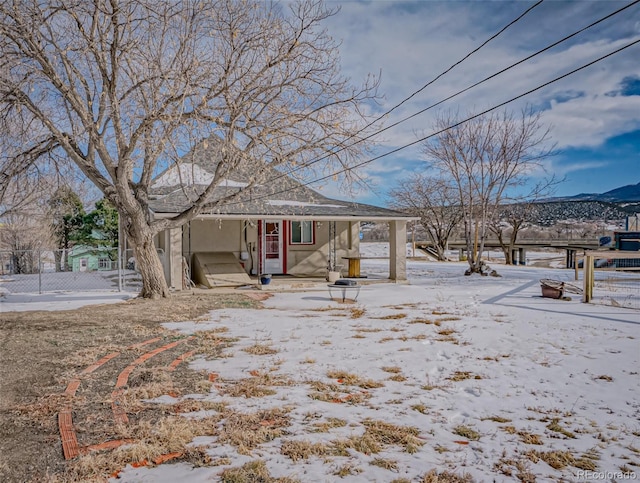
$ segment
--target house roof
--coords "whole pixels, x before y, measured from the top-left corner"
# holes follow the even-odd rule
[[[415,219],[403,213],[371,205],[331,199],[304,185],[291,177],[276,170],[267,164],[252,160],[242,162],[226,176],[222,177],[210,198],[213,202],[207,206],[199,217],[232,218],[297,218],[330,219]],[[186,209],[194,199],[202,193],[213,179],[221,158],[219,141],[211,141],[198,146],[194,150],[182,158],[181,163],[173,166],[157,176],[151,185],[149,206],[157,217],[170,216]],[[215,201],[237,194],[237,198],[228,203],[216,203]],[[246,189],[251,182],[256,182],[252,188]]]

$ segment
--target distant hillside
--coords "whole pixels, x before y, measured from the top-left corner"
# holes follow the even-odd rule
[[[529,216],[529,220],[541,226],[551,226],[557,222],[562,221],[580,221],[580,222],[605,220],[614,221],[624,220],[628,216],[632,215],[640,210],[640,203],[615,203],[604,201],[595,201],[568,200],[564,201],[554,201],[537,203],[530,209]]]
[[[638,184],[619,187],[604,193],[584,193],[573,196],[565,197],[557,197],[544,200],[549,202],[558,201],[597,201],[621,203],[628,202],[640,202],[640,181]]]

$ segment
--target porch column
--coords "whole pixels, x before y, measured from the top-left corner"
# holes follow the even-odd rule
[[[166,266],[168,266],[168,275],[167,284],[177,290],[183,290],[182,277],[182,228],[174,228],[167,231],[168,242],[165,246],[165,250]]]
[[[398,281],[403,281],[407,280],[406,267],[406,245],[407,241],[406,228],[406,221],[395,220],[389,222],[389,238],[390,248],[389,267],[390,279]]]

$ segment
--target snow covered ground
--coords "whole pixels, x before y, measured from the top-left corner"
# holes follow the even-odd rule
[[[187,334],[227,327],[226,336],[240,339],[223,358],[208,360],[199,356],[190,362],[190,368],[219,374],[219,384],[214,384],[207,398],[246,414],[269,408],[285,408],[289,418],[284,434],[242,455],[233,445],[216,443],[215,438],[201,438],[193,444],[206,445],[213,458],[228,458],[229,465],[196,468],[184,463],[148,468],[126,468],[119,481],[194,482],[215,481],[222,470],[254,460],[264,461],[272,477],[292,477],[304,482],[344,481],[365,482],[416,481],[431,469],[471,475],[477,481],[571,481],[595,479],[606,481],[640,478],[640,317],[637,310],[581,304],[578,296],[570,301],[540,298],[539,278],[571,281],[572,271],[500,265],[501,278],[462,275],[466,264],[408,261],[409,285],[380,283],[363,286],[356,304],[330,300],[326,288],[296,293],[278,293],[265,302],[266,309],[230,309],[211,312],[209,320],[164,324],[168,328]],[[282,448],[292,441],[330,444],[364,436],[381,422],[416,429],[412,445],[383,444],[377,454],[351,447],[344,456],[311,456],[294,461]],[[222,395],[219,387],[244,381],[256,374],[268,374],[273,381],[288,380],[289,384],[270,387],[276,394],[260,397],[232,397]],[[387,260],[362,260],[362,273],[383,276],[388,269]],[[272,347],[274,354],[256,355],[242,350],[257,345]],[[333,398],[322,397],[322,388],[335,392]]]

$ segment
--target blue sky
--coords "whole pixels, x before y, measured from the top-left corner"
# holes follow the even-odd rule
[[[381,74],[380,94],[384,96],[379,105],[370,107],[372,115],[380,115],[449,67],[535,3],[520,1],[411,1],[377,0],[344,2],[329,0],[327,5],[340,7],[340,12],[325,23],[330,34],[341,41],[342,70],[356,83],[370,73]],[[617,187],[640,182],[640,43],[597,64],[511,104],[510,108],[518,110],[528,103],[542,112],[543,122],[550,127],[552,139],[560,153],[548,161],[547,170],[567,179],[555,191],[558,196],[590,192],[604,192]],[[496,39],[389,116],[388,125],[476,82],[632,2],[546,0]],[[486,109],[535,87],[640,38],[640,3],[589,30],[443,105],[444,109],[466,113]],[[417,146],[369,164],[359,172],[371,186],[349,197],[358,201],[380,205],[387,204],[386,192],[410,172],[423,170],[425,165]],[[418,134],[429,134],[436,113],[434,109],[384,133],[378,138],[377,155],[415,140]],[[323,194],[345,199],[346,195],[334,186],[322,186]]]

